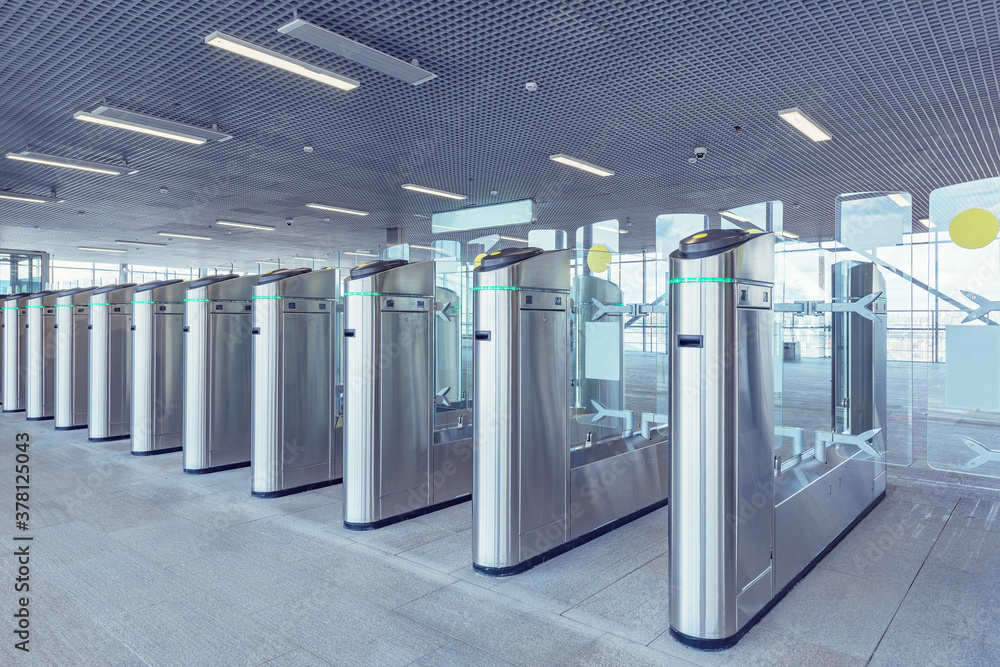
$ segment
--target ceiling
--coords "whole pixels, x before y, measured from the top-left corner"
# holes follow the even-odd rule
[[[835,196],[846,191],[911,191],[914,218],[926,216],[928,193],[939,186],[998,175],[998,4],[984,1],[715,1],[575,2],[443,0],[309,2],[201,2],[193,0],[9,0],[0,4],[0,153],[28,150],[102,162],[127,163],[137,174],[106,176],[0,159],[0,189],[44,195],[54,191],[65,203],[39,205],[0,201],[0,247],[50,251],[56,258],[178,266],[329,253],[386,244],[385,228],[402,227],[409,242],[428,244],[432,212],[531,198],[536,201],[537,228],[567,228],[611,218],[631,222],[621,250],[653,249],[655,215],[662,213],[708,213],[774,198],[784,201],[785,227],[807,239],[832,235]],[[438,78],[414,87],[276,31],[294,16],[298,17],[434,72]],[[72,113],[103,104],[226,132],[233,140],[194,146],[75,121]],[[347,93],[212,47],[203,38],[215,29],[358,80],[361,87]],[[833,141],[814,144],[777,117],[777,110],[798,105],[833,134]],[[126,256],[79,252],[78,245],[112,246],[115,239],[165,241],[168,248],[130,249]],[[565,153],[614,170],[608,179],[549,161],[553,153]],[[469,195],[462,203],[400,189],[407,181]],[[368,217],[325,214],[304,207],[310,201],[372,211]],[[217,218],[274,225],[274,232],[218,228]],[[163,240],[159,231],[204,234],[213,241]],[[709,148],[705,160],[688,163],[697,145]],[[524,226],[500,231],[523,237]]]

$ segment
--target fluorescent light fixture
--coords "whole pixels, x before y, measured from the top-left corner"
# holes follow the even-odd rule
[[[377,256],[376,254],[360,251],[348,251],[344,253],[357,256],[365,256],[372,257]]]
[[[291,22],[278,28],[278,32],[291,36],[324,49],[337,55],[416,86],[437,77],[436,75],[415,65],[399,59],[300,19],[296,19]]]
[[[607,227],[595,226],[595,229],[599,229],[605,231],[612,232],[616,232],[620,234],[627,234],[628,232],[627,230],[608,228]]]
[[[275,227],[271,226],[248,223],[228,221],[221,220],[217,220],[216,224],[223,226],[235,227],[266,231],[271,231],[275,230]]]
[[[901,207],[905,207],[910,205],[910,203],[902,194],[898,193],[891,193],[886,195],[895,203]]]
[[[51,166],[68,168],[109,175],[134,174],[137,170],[104,163],[76,159],[25,151],[18,153],[7,153],[5,157],[9,159]]]
[[[369,215],[369,212],[343,208],[313,203],[309,203],[305,205],[310,208],[321,210],[337,212],[353,215],[361,216],[365,216]]]
[[[793,107],[778,111],[779,116],[814,142],[820,142],[832,139],[832,135],[797,107]]]
[[[93,247],[81,246],[77,249],[85,251],[101,252],[114,253],[124,253],[127,251],[119,249],[103,248]]]
[[[549,155],[551,160],[570,166],[604,177],[614,176],[614,172],[610,170],[584,161],[573,157],[562,154]]]
[[[518,201],[439,212],[432,215],[432,233],[437,234],[460,230],[464,231],[477,229],[496,228],[508,228],[515,225],[528,224],[535,220],[534,202],[530,199]]]
[[[180,238],[198,240],[211,240],[211,237],[202,236],[196,235],[192,235],[180,233],[164,232],[158,232],[159,236],[175,238]]]
[[[404,184],[400,187],[407,190],[444,197],[457,200],[463,200],[467,198],[467,196],[453,193],[424,186],[412,184]]]
[[[737,221],[747,223],[751,221],[749,219],[736,214],[729,211],[720,211],[719,213],[720,215]]]
[[[327,262],[328,260],[320,258],[306,257],[299,256],[297,257],[292,258],[294,259],[301,260],[305,260],[319,262]]]
[[[0,199],[25,202],[34,203],[61,203],[63,200],[51,197],[45,197],[7,191],[0,191]]]
[[[87,122],[192,144],[201,145],[211,141],[225,141],[232,138],[231,135],[186,124],[106,106],[101,106],[91,112],[79,111],[74,114],[75,119]]]
[[[276,265],[280,265],[280,263],[278,262],[266,260],[251,260],[252,262],[260,264]]]
[[[126,245],[144,246],[155,247],[166,247],[168,244],[149,242],[138,241],[118,240],[113,241],[117,244]]]
[[[428,246],[410,244],[410,248],[424,250],[441,253],[445,253],[447,252],[441,249]]]
[[[788,231],[782,230],[781,235],[786,238],[788,239],[792,239],[794,240],[799,238],[799,236],[798,235]]]
[[[347,91],[359,87],[359,82],[265,48],[217,31],[205,37],[205,43],[218,47],[223,49],[316,81]]]
[[[515,242],[528,243],[528,240],[515,237],[501,235],[500,238],[504,240],[514,241]]]
[[[922,218],[918,220],[922,225],[929,229],[933,227],[935,227],[929,218]]]

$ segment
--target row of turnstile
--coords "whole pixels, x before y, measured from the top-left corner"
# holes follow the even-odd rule
[[[129,438],[135,456],[182,451],[184,473],[203,474],[250,465],[252,495],[274,497],[344,481],[344,527],[367,531],[472,498],[474,569],[487,575],[512,575],[665,505],[671,484],[671,626],[676,639],[700,648],[731,645],[885,494],[884,457],[850,432],[884,422],[884,327],[880,373],[855,362],[848,376],[856,394],[883,399],[878,415],[837,413],[836,426],[789,482],[774,454],[772,360],[773,235],[712,230],[687,238],[671,257],[669,429],[628,428],[594,439],[570,410],[581,384],[570,367],[573,314],[570,250],[508,249],[485,256],[474,272],[472,332],[474,401],[451,395],[447,383],[459,384],[461,322],[442,311],[455,296],[435,284],[434,262],[376,261],[349,271],[286,269],[258,276],[224,276],[6,296],[3,302],[3,411],[26,411],[29,419],[54,419],[57,429],[88,428],[92,442]],[[872,342],[873,328],[842,327],[841,339]],[[588,276],[587,292],[606,289]]]

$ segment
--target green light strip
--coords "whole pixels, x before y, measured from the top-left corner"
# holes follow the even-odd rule
[[[183,302],[209,302],[212,300],[210,299],[186,298],[185,298]]]
[[[251,300],[264,299],[282,299],[283,297],[279,295],[253,295]]]
[[[514,286],[473,286],[473,291],[519,291],[521,288]]]
[[[153,304],[157,302],[153,301],[138,301],[134,300],[130,303],[135,304]]]
[[[46,306],[40,305],[27,305],[24,307],[29,308],[43,308]]]
[[[381,293],[373,292],[364,292],[352,291],[344,292],[344,296],[381,296]]]
[[[688,283],[734,283],[737,281],[732,278],[706,277],[693,277],[691,278],[671,278],[669,281],[670,284]]]
[[[4,306],[3,305],[2,310],[18,310],[18,307],[14,306]]]
[[[57,304],[59,303],[55,304],[55,307],[67,307],[71,308],[74,307],[75,304]]]

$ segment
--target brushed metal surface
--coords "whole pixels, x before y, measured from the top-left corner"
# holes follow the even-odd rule
[[[55,310],[56,342],[55,347],[55,389],[54,426],[59,429],[70,429],[86,426],[88,405],[89,329],[89,302],[94,288],[68,290],[60,293],[57,299]]]
[[[58,292],[34,294],[28,301],[26,328],[26,360],[27,364],[26,381],[26,417],[31,420],[52,419],[54,414],[55,354],[55,308]]]
[[[251,447],[252,341],[252,293],[259,276],[249,275],[222,279],[203,286],[196,281],[189,287],[184,304],[182,442],[185,471],[203,471],[223,466],[249,463]]]
[[[129,431],[131,388],[131,311],[135,285],[128,284],[95,290],[91,297],[89,314],[90,320],[88,430],[88,436],[93,439],[112,438],[128,435]]]
[[[507,568],[564,543],[567,538],[567,506],[569,490],[568,425],[570,400],[568,363],[570,263],[570,251],[554,251],[492,271],[474,271],[474,331],[489,332],[489,336],[474,341],[474,391],[473,562],[481,568]],[[528,305],[526,295],[539,297]]]
[[[670,284],[669,304],[670,440],[670,627],[686,635],[702,639],[726,639],[740,631],[739,596],[746,584],[756,582],[763,569],[759,558],[766,548],[769,561],[772,540],[773,501],[766,497],[762,508],[741,504],[741,493],[769,490],[754,488],[762,479],[760,470],[772,470],[773,435],[773,378],[770,363],[770,311],[738,309],[737,281],[773,283],[774,236],[760,233],[740,245],[714,255],[689,260],[678,252],[671,254],[671,278],[720,278],[731,282],[679,282]],[[701,336],[701,347],[679,346],[679,336]],[[750,528],[743,528],[744,520],[763,531],[755,540]],[[751,564],[739,565],[740,552],[751,558]]]
[[[4,337],[3,352],[4,356],[3,373],[4,397],[3,412],[25,411],[27,399],[26,388],[26,375],[27,355],[26,342],[27,304],[29,297],[26,295],[19,298],[9,298],[3,303]]]
[[[331,481],[343,476],[339,437],[336,429],[337,417],[335,413],[336,357],[338,353],[340,276],[339,269],[307,272],[264,282],[254,287],[254,319],[252,383],[252,491],[256,494],[272,494]]]
[[[378,300],[374,296],[360,295],[346,295],[344,301],[344,329],[354,331],[354,335],[343,337],[344,424],[343,428],[344,466],[343,491],[344,521],[353,524],[369,524],[380,520],[381,475],[379,469],[381,455],[378,449],[379,424],[375,417],[376,397],[379,393],[379,376],[376,370],[380,320]],[[353,281],[347,281],[345,291],[354,291]]]

